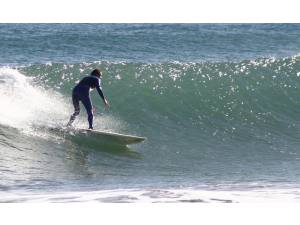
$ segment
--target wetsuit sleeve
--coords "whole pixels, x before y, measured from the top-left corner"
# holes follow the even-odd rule
[[[98,80],[96,87],[97,90],[100,96],[103,100],[103,102],[105,98],[101,87],[100,84],[100,83]]]

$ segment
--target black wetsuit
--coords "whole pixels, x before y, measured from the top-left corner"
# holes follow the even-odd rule
[[[79,101],[81,101],[85,108],[87,112],[88,116],[89,128],[93,130],[93,119],[92,104],[90,96],[90,91],[91,87],[92,89],[96,88],[99,94],[103,100],[103,102],[105,98],[101,87],[101,79],[95,76],[91,75],[83,78],[73,89],[72,93],[72,97],[73,105],[75,110],[73,114],[72,114],[69,122],[68,125],[69,126],[74,122],[75,118],[79,115],[80,111]]]

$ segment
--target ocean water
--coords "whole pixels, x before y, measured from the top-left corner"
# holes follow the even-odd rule
[[[300,94],[300,24],[0,24],[0,202],[214,202],[300,202],[300,197]],[[148,137],[145,142],[131,146],[127,149],[118,149],[92,142],[89,138],[71,137],[50,131],[43,128],[62,126],[66,124],[73,109],[71,102],[71,90],[78,81],[96,67],[101,68],[104,75],[102,81],[103,90],[112,107],[105,109],[97,93],[92,92],[93,103],[96,108],[95,119],[95,129],[105,130]],[[84,108],[75,123],[75,127],[88,127]]]

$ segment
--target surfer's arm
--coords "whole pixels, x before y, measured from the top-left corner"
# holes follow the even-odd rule
[[[96,86],[97,91],[104,102],[105,98],[101,88],[99,87],[101,86]]]
[[[105,97],[100,86],[96,86],[96,88],[105,105],[109,106],[107,105],[109,105],[108,102]]]

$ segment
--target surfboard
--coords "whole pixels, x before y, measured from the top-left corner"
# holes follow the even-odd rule
[[[85,129],[81,128],[65,127],[45,127],[44,129],[57,133],[63,134],[66,138],[70,138],[74,140],[79,141],[80,139],[80,143],[90,144],[89,143],[104,145],[103,144],[107,145],[124,146],[125,146],[142,142],[147,139],[145,137],[135,136],[134,135],[122,134],[108,131],[96,130]]]
[[[93,137],[99,139],[99,141],[105,141],[106,143],[108,142],[112,144],[118,145],[122,145],[127,146],[125,145],[135,144],[143,141],[147,138],[143,137],[136,136],[130,135],[117,133],[106,131],[95,130],[83,129],[76,129],[75,133],[78,134],[82,135],[86,135],[90,137]]]

